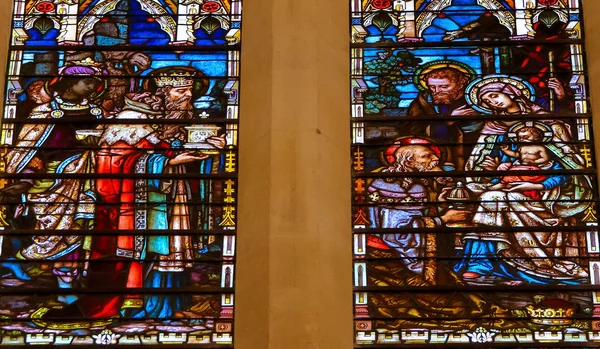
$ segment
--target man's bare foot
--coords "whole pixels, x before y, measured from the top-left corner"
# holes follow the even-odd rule
[[[516,286],[521,285],[525,282],[522,281],[514,280],[513,281],[509,281],[503,282],[502,283],[509,286]]]
[[[463,273],[462,275],[464,279],[475,279],[481,277],[482,275],[477,273],[471,272],[465,272],[467,273]]]

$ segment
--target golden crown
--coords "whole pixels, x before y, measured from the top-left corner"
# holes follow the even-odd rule
[[[156,83],[158,87],[166,87],[164,86],[179,87],[192,86],[194,82],[193,78],[196,74],[192,72],[174,72],[172,73],[163,73],[156,77],[155,78]]]
[[[532,322],[545,325],[566,325],[572,323],[572,318],[575,313],[575,309],[572,307],[561,307],[557,308],[537,306],[538,307],[529,305],[526,309],[532,319]]]
[[[102,64],[96,61],[89,57],[87,57],[86,59],[69,62],[73,65],[83,66],[96,67],[100,67]]]

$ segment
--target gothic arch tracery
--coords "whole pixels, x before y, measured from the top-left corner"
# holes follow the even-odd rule
[[[417,33],[419,37],[422,37],[426,29],[430,27],[437,16],[437,12],[445,9],[453,4],[453,0],[432,0],[425,8],[424,10],[419,16],[417,20]],[[514,36],[516,26],[515,16],[511,12],[506,9],[506,7],[496,0],[477,0],[477,3],[481,6],[492,11],[502,25],[509,29]]]
[[[432,0],[426,7],[422,13],[418,16],[417,21],[417,36],[422,37],[425,30],[431,26],[434,20],[437,16],[437,11],[440,11],[448,7],[452,4],[452,0]]]
[[[177,23],[157,0],[136,0],[141,6],[143,10],[152,15],[155,15],[156,22],[160,24],[161,29],[167,33],[173,42],[175,39],[177,28]],[[116,6],[121,0],[107,0],[96,5],[80,22],[78,26],[78,39],[83,41],[83,37],[88,33],[93,30],[95,24],[100,20],[102,16],[107,14],[112,11],[115,10]]]

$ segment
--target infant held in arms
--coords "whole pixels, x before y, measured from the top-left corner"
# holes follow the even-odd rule
[[[532,171],[547,170],[553,167],[554,162],[552,161],[545,145],[541,144],[544,139],[544,131],[538,128],[526,126],[520,129],[516,133],[519,144],[516,149],[511,149],[511,145],[505,144],[501,145],[501,149],[504,154],[517,159],[511,162],[502,163],[497,169],[499,171]],[[499,181],[500,182],[489,188],[493,190],[500,190],[510,188],[510,183],[520,183],[524,182],[535,183],[539,183],[545,180],[547,176],[541,175],[511,175],[502,177]],[[531,191],[523,193],[534,199],[538,199],[541,197],[539,192]]]

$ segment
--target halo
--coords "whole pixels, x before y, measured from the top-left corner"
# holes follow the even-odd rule
[[[548,143],[553,139],[554,135],[551,127],[543,123],[534,121],[526,121],[524,122],[520,122],[512,126],[507,133],[507,137],[512,141],[516,143],[519,142],[517,134],[519,130],[525,127],[534,127],[538,129],[543,132],[544,136],[543,143]]]
[[[476,74],[475,70],[466,64],[464,63],[452,60],[440,60],[427,63],[421,66],[415,73],[413,80],[414,84],[418,89],[423,91],[428,90],[427,82],[425,80],[425,76],[429,73],[435,70],[447,68],[454,69],[459,71],[469,76],[469,82],[473,79]]]
[[[467,104],[477,111],[486,114],[493,114],[492,110],[479,105],[479,92],[481,88],[489,84],[498,83],[510,84],[520,90],[524,97],[533,102],[535,101],[535,89],[530,83],[518,77],[499,74],[497,75],[489,75],[475,79],[467,87],[465,93],[465,97]]]
[[[393,144],[381,152],[381,160],[384,165],[390,167],[396,161],[395,154],[398,149],[403,146],[410,145],[422,145],[426,146],[432,150],[440,159],[440,163],[445,162],[445,156],[447,151],[438,146],[434,144],[432,140],[424,137],[405,136],[396,139]]]

